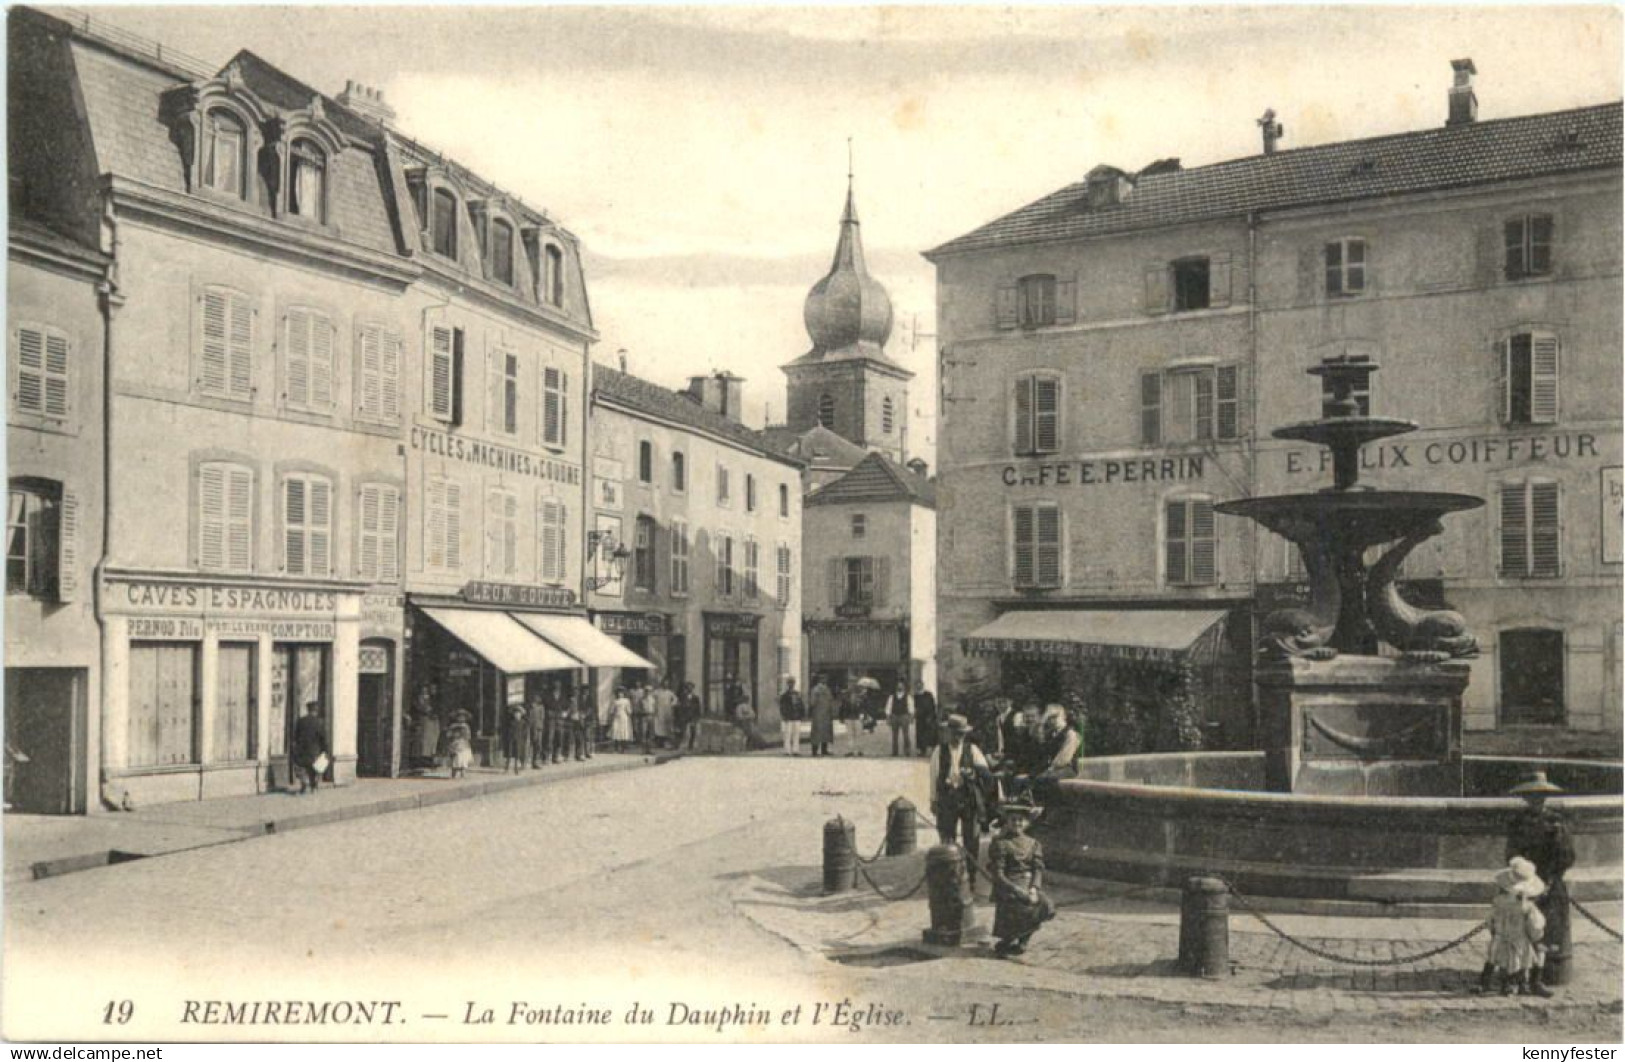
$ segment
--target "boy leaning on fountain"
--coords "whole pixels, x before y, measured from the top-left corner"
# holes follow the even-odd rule
[[[1545,919],[1534,901],[1546,891],[1532,862],[1515,855],[1495,877],[1496,893],[1491,905],[1489,953],[1477,987],[1479,993],[1489,993],[1499,975],[1501,993],[1550,997],[1553,993],[1541,982],[1544,951]]]

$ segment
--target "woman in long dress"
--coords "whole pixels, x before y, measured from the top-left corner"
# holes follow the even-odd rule
[[[1035,931],[1046,921],[1055,916],[1055,907],[1042,888],[1044,863],[1041,843],[1026,834],[1030,821],[1042,810],[1024,801],[1000,805],[1000,833],[990,846],[988,867],[992,881],[996,906],[993,934],[996,939],[995,953],[1001,957],[1021,954]]]
[[[611,706],[610,737],[617,751],[623,751],[635,739],[632,724],[632,704],[624,688],[617,688],[615,697]]]

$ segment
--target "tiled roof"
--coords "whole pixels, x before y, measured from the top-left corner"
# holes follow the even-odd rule
[[[935,484],[877,453],[870,453],[849,472],[810,495],[804,503],[809,506],[908,500],[935,508]]]
[[[1110,235],[1137,230],[1239,215],[1251,211],[1279,209],[1601,169],[1618,170],[1621,164],[1621,102],[1563,111],[1473,123],[1283,151],[1194,168],[1142,174],[1120,203],[1089,209],[1085,182],[1075,183],[925,253],[927,258],[1001,246]]]
[[[111,260],[98,249],[88,247],[33,220],[14,213],[7,218],[11,237],[25,240],[45,246],[64,256],[95,265],[104,265]]]
[[[806,463],[812,468],[852,468],[870,452],[821,425],[797,431],[783,425],[767,427],[763,433],[778,450]]]
[[[592,365],[593,392],[646,413],[722,437],[742,447],[759,453],[766,457],[799,467],[801,462],[776,445],[764,434],[704,408],[699,402],[683,394],[601,364]]]

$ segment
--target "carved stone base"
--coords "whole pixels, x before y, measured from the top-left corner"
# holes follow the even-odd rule
[[[1324,661],[1297,659],[1267,663],[1256,672],[1266,763],[1266,786],[1273,791],[1354,796],[1459,796],[1462,791],[1461,741],[1462,695],[1468,681],[1469,665],[1458,661],[1434,662],[1347,655]]]

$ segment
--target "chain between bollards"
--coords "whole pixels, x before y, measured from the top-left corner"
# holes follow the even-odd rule
[[[1276,925],[1224,879],[1216,879],[1223,882],[1242,910],[1249,914],[1278,936],[1293,946],[1324,959],[1344,964],[1365,967],[1391,967],[1405,965],[1437,956],[1461,946],[1488,929],[1490,924],[1487,920],[1480,923],[1463,935],[1439,946],[1406,956],[1397,956],[1386,959],[1364,959],[1340,955],[1326,950],[1298,939]]]
[[[1592,924],[1617,940],[1625,940],[1620,931],[1614,929],[1601,921],[1577,900],[1570,896],[1568,903],[1577,910]]]

